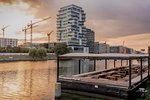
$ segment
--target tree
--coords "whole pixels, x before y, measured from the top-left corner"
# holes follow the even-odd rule
[[[58,55],[62,55],[68,53],[69,53],[73,50],[70,48],[68,48],[66,44],[58,44],[54,46],[54,52],[58,57]]]
[[[29,56],[31,56],[33,58],[37,58],[37,49],[35,48],[33,48],[29,50]]]
[[[29,53],[29,48],[21,48],[20,52],[23,53]]]
[[[46,49],[41,47],[42,48],[38,48],[37,51],[37,57],[39,58],[43,58],[47,56],[47,50]]]

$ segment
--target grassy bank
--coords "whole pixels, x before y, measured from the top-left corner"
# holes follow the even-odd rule
[[[36,60],[31,57],[27,55],[0,55],[0,61],[13,61],[18,60],[16,61],[23,60],[30,60],[28,61],[32,60]],[[56,56],[54,55],[48,55],[47,57],[40,59],[35,59],[38,60],[47,60],[50,59],[48,60],[52,59],[56,59]]]

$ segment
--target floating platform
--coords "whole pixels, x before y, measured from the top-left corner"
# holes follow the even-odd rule
[[[132,69],[132,87],[133,88],[129,89],[129,70],[127,66],[118,68],[101,71],[96,71],[82,74],[76,75],[69,77],[63,77],[59,79],[62,85],[62,89],[69,92],[74,91],[81,93],[83,92],[85,95],[86,91],[88,93],[92,93],[104,95],[111,96],[115,98],[117,97],[118,98],[129,99],[130,95],[130,93],[136,90],[140,85],[144,83],[149,79],[148,74],[147,66],[143,66],[143,79],[141,82],[140,67],[135,65],[133,65],[131,71]]]
[[[103,98],[112,100],[123,99],[128,99],[135,98],[136,92],[139,88],[145,86],[146,82],[149,80],[150,76],[149,70],[150,66],[150,62],[149,57],[148,55],[128,54],[68,54],[60,56],[59,57],[57,61],[57,67],[59,70],[59,60],[62,59],[78,59],[79,61],[82,59],[87,59],[94,60],[94,70],[96,66],[96,60],[105,60],[105,70],[101,71],[96,71],[80,74],[80,69],[78,75],[74,75],[69,77],[63,77],[59,78],[59,72],[57,73],[58,81],[61,82],[62,86],[62,90],[66,92],[74,93],[84,95],[86,95],[99,98]],[[118,60],[126,60],[128,61],[128,65],[111,69],[107,69],[107,60],[111,60],[114,59],[114,68],[115,66],[115,61]],[[132,64],[132,60],[138,60],[140,61],[140,65],[136,65]],[[143,65],[143,59],[147,59],[148,63],[147,65]],[[79,63],[79,69],[81,67]]]

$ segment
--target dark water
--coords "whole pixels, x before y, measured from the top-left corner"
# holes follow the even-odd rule
[[[48,61],[46,61],[32,62],[28,61],[24,62],[16,62],[0,63],[0,100],[55,100],[55,93],[56,73],[56,61],[52,60]],[[63,64],[60,69],[61,74],[63,74],[66,76],[79,73],[78,72],[78,68],[76,63],[71,63],[70,61],[66,61],[64,62],[60,62],[63,63]],[[103,100],[101,99],[93,98],[89,97],[76,95],[74,94],[62,93],[62,98],[56,100]],[[101,67],[102,68],[97,67],[97,70],[102,69],[104,69],[104,67],[102,67],[103,63],[97,62],[97,66],[100,65]],[[93,70],[92,63],[89,64],[91,64],[88,70],[88,71],[92,71]],[[110,61],[110,65],[109,63],[110,68],[114,66],[113,65]],[[121,66],[120,65],[118,61],[117,66]],[[122,63],[125,65],[126,63],[127,62]],[[68,67],[71,66],[74,65],[74,67]],[[142,99],[137,99],[140,100],[144,100]],[[150,87],[148,87],[149,91],[150,89],[149,90]],[[66,64],[66,66],[63,65]],[[73,71],[74,69],[74,73]]]

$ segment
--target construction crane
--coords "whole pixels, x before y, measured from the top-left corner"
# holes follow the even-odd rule
[[[9,27],[9,25],[7,26],[3,26],[3,28],[1,29],[3,32],[3,39],[4,41],[5,29]]]
[[[49,17],[45,18],[39,21],[32,23],[32,20],[31,21],[30,25],[29,23],[28,26],[30,28],[31,32],[31,42],[30,40],[31,44],[31,49],[32,47],[32,37],[33,25],[37,24],[38,23],[42,22],[51,18],[52,17]]]
[[[50,35],[51,35],[53,31],[49,32],[51,33],[47,33],[48,39],[48,49],[50,49]]]
[[[26,40],[27,30],[31,29],[29,27],[28,29],[25,25],[25,28],[21,30],[25,32],[25,45],[27,43]],[[34,28],[38,26],[38,25],[34,26],[32,27]]]

